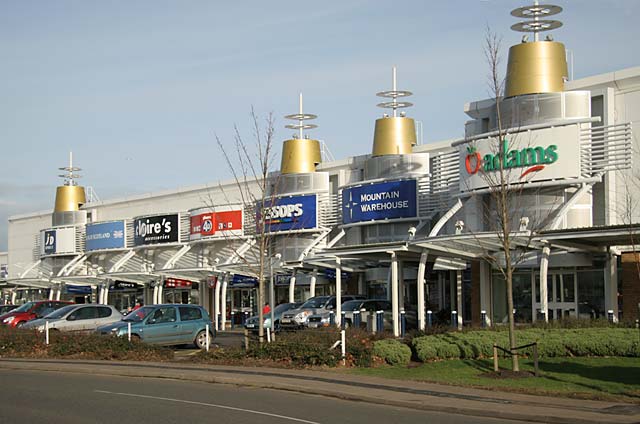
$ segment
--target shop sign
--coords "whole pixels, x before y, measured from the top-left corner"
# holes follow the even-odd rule
[[[329,279],[334,280],[336,279],[336,273],[335,269],[326,268],[324,271],[325,276]],[[341,271],[341,279],[342,281],[346,280],[350,278],[351,274],[345,271]]]
[[[114,221],[112,222],[108,222],[87,224],[86,229],[86,251],[89,251],[105,249],[121,249],[125,247],[125,225],[124,221]]]
[[[68,285],[64,287],[67,294],[82,295],[89,295],[93,292],[91,286],[86,285],[84,286],[80,286]]]
[[[343,223],[348,224],[366,221],[373,221],[404,218],[412,218],[417,216],[417,187],[416,180],[401,180],[371,184],[347,188],[342,190],[342,207]]]
[[[190,240],[194,240],[204,238],[219,238],[233,236],[243,236],[243,230],[242,224],[243,220],[243,215],[242,210],[234,210],[230,211],[226,211],[206,213],[196,215],[190,217]]]
[[[317,195],[300,195],[294,196],[282,197],[265,201],[264,205],[258,205],[256,216],[258,231],[260,231],[260,224],[262,220],[262,213],[264,216],[265,232],[269,233],[307,229],[313,229],[317,227]]]
[[[487,188],[492,184],[497,184],[501,163],[507,184],[516,184],[554,180],[562,184],[562,180],[580,178],[580,133],[578,124],[558,127],[546,128],[511,134],[500,142],[494,136],[459,145],[460,190],[464,191]]]
[[[172,214],[170,215],[159,215],[135,218],[134,223],[134,245],[137,246],[166,243],[173,243],[179,241],[179,214]]]
[[[132,282],[118,281],[116,281],[111,288],[113,290],[128,290],[135,289],[137,288],[137,284]]]
[[[254,288],[258,286],[258,282],[257,278],[238,274],[234,274],[230,282],[228,283],[229,287],[236,288]]]
[[[218,277],[216,276],[212,276],[207,278],[207,286],[212,289],[215,288],[218,280]]]
[[[65,254],[72,254],[76,252],[76,241],[75,239],[76,231],[75,227],[62,227],[60,228],[47,229],[41,231],[41,247],[40,252],[42,255]]]
[[[0,278],[7,278],[9,274],[8,271],[8,265],[4,264],[2,265],[0,265]]]
[[[188,280],[179,279],[171,278],[167,278],[164,283],[164,287],[167,288],[191,288],[192,284],[192,282]]]

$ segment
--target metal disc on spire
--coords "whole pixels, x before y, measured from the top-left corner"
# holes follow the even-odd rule
[[[555,5],[537,5],[533,5],[520,7],[515,9],[511,11],[511,15],[515,17],[526,18],[543,17],[552,16],[558,14],[563,11],[562,7]]]
[[[81,168],[73,166],[73,155],[71,151],[69,154],[69,165],[65,167],[58,168],[59,170],[67,172],[64,174],[59,174],[58,176],[65,179],[64,184],[65,185],[73,186],[76,185],[75,180],[81,178],[82,176],[75,172],[83,170]]]
[[[538,33],[553,30],[559,28],[563,25],[561,21],[546,19],[546,18],[560,13],[563,9],[559,6],[547,4],[542,5],[535,1],[533,5],[525,6],[512,10],[511,15],[516,17],[529,19],[531,20],[519,22],[511,26],[512,30],[519,32],[534,33],[534,41],[538,41]]]
[[[413,106],[412,102],[401,101],[397,101],[398,98],[401,98],[411,96],[413,93],[409,91],[397,89],[397,68],[394,66],[392,69],[392,90],[384,91],[376,93],[377,97],[391,98],[391,101],[387,102],[378,103],[377,107],[393,110],[393,116],[396,117],[397,115],[397,109],[407,108]]]
[[[303,130],[307,130],[316,128],[319,126],[315,124],[305,123],[304,121],[316,119],[318,115],[303,113],[303,96],[301,92],[299,95],[299,112],[296,114],[285,115],[285,118],[288,119],[298,121],[297,124],[286,124],[284,128],[291,129],[299,130],[298,139],[303,139],[304,137]]]

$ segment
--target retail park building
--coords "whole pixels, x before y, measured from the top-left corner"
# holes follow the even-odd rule
[[[505,280],[499,270],[504,261],[501,232],[496,226],[494,197],[501,166],[508,180],[510,196],[517,196],[508,233],[518,258],[513,279],[516,322],[529,322],[542,319],[607,317],[629,320],[639,318],[640,284],[634,245],[640,235],[640,143],[632,127],[640,121],[640,66],[568,82],[564,46],[550,39],[541,41],[535,31],[535,40],[515,44],[510,50],[505,93],[498,103],[493,99],[475,101],[463,106],[468,118],[463,139],[420,145],[413,119],[399,112],[408,93],[395,88],[382,93],[391,112],[376,121],[372,153],[338,160],[322,161],[320,143],[303,135],[308,114],[293,115],[302,128],[298,136],[284,142],[281,169],[270,176],[274,182],[262,201],[248,202],[241,191],[248,189],[260,198],[257,182],[241,185],[231,181],[105,201],[86,202],[83,188],[76,185],[72,163],[64,185],[58,188],[54,210],[10,217],[7,255],[0,254],[2,300],[14,303],[44,297],[108,303],[125,310],[137,303],[199,303],[209,310],[221,329],[241,313],[257,311],[256,276],[252,269],[260,253],[256,241],[263,218],[270,237],[267,260],[273,268],[276,301],[299,301],[320,294],[357,294],[392,300],[394,318],[403,310],[416,312],[419,327],[425,328],[428,311],[447,321],[456,310],[459,325],[506,322],[507,312]],[[398,319],[394,319],[394,331],[399,332]]]

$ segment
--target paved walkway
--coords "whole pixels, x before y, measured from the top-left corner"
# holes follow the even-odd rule
[[[176,363],[124,362],[70,360],[42,360],[0,359],[0,368],[86,373],[140,377],[167,378],[276,389],[319,395],[343,399],[404,407],[414,409],[446,412],[468,415],[552,423],[640,423],[640,405],[528,395],[416,382],[406,382],[334,372],[248,367],[214,366],[198,364]]]

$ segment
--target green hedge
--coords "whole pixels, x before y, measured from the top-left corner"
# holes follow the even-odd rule
[[[518,347],[538,341],[538,354],[542,357],[585,356],[627,356],[636,357],[640,356],[640,334],[637,329],[625,328],[603,328],[548,329],[534,328],[517,330],[516,337]],[[485,330],[433,335],[414,338],[412,344],[416,357],[423,361],[439,359],[474,359],[492,357],[494,343],[504,348],[508,348],[508,331]],[[528,356],[533,351],[530,347],[521,351]]]
[[[394,339],[388,339],[384,340],[375,341],[373,345],[373,355],[374,355],[383,359],[390,365],[403,365],[405,366],[410,362],[412,353],[410,348],[406,344]]]

